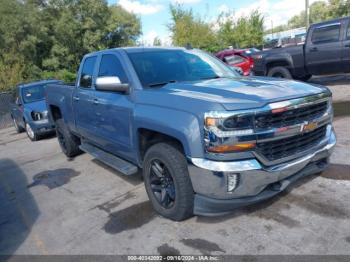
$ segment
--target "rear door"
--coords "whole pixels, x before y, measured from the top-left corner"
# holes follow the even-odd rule
[[[311,30],[313,31],[308,35],[307,43],[305,46],[305,63],[309,73],[315,75],[337,73],[342,72],[341,57],[342,46],[342,42],[340,38],[341,34],[341,22],[336,23],[328,24],[317,26]]]
[[[343,71],[347,73],[349,73],[350,71],[350,20],[347,20],[344,24],[344,37],[342,43],[342,59]]]
[[[93,104],[94,94],[94,78],[96,67],[97,56],[86,57],[82,62],[82,65],[80,73],[80,77],[78,80],[77,85],[73,93],[72,101],[75,117],[75,121],[76,127],[78,131],[82,136],[91,140],[95,140],[96,121]]]

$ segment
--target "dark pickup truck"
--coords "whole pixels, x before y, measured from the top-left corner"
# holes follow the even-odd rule
[[[346,73],[350,72],[350,17],[337,19],[311,25],[307,32],[305,44],[281,48],[277,48],[257,53],[253,55],[254,63],[253,71],[254,75],[263,76],[279,77],[291,79],[292,78],[305,81],[309,79],[312,75],[320,75],[342,73]]]
[[[55,124],[59,143],[66,156],[72,157],[84,151],[126,175],[132,175],[142,168],[145,187],[154,209],[163,216],[176,220],[182,220],[194,214],[209,215],[225,213],[240,206],[252,204],[278,194],[299,178],[324,171],[336,140],[332,126],[333,114],[330,91],[325,87],[275,78],[241,77],[220,60],[202,51],[179,48],[119,48],[88,54],[83,58],[75,86],[53,84],[47,86],[47,102],[50,117]]]

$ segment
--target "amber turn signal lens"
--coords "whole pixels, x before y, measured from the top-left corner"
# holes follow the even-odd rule
[[[216,124],[216,119],[214,118],[207,117],[205,122],[206,126],[215,126]]]
[[[214,153],[219,153],[236,152],[243,151],[255,148],[256,144],[254,143],[241,143],[243,144],[227,145],[221,145],[208,148],[208,151]]]

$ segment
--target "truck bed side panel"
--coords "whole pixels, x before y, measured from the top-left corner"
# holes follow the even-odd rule
[[[47,86],[47,92],[46,96],[47,96],[46,100],[47,100],[48,109],[50,112],[50,106],[55,106],[59,108],[61,113],[64,120],[68,125],[71,131],[76,132],[74,114],[72,104],[72,97],[74,90],[74,86],[56,84],[52,84]]]

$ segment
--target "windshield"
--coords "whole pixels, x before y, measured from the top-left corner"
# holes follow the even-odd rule
[[[32,86],[24,87],[22,89],[22,95],[24,103],[31,103],[36,101],[43,100],[45,96],[45,92],[44,91],[45,85],[36,85]]]
[[[219,60],[204,52],[197,50],[159,50],[159,51],[128,53],[131,60],[138,76],[143,86],[152,86],[163,85],[171,82],[194,81],[224,77],[237,77],[238,75],[235,71],[231,69]]]

